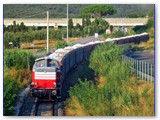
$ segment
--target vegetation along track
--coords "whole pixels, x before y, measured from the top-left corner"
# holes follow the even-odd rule
[[[58,116],[58,104],[57,100],[48,100],[40,99],[36,98],[35,101],[35,102],[32,108],[31,115],[32,116]]]

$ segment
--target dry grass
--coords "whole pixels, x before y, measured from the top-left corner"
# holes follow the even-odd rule
[[[68,116],[87,116],[87,113],[85,109],[84,111],[84,108],[80,103],[77,98],[72,96],[70,99],[71,102],[72,100],[72,103],[67,104],[65,107],[65,115]]]
[[[69,42],[72,42],[77,40],[84,39],[81,37],[77,37],[75,38],[68,38]],[[99,38],[99,40],[103,41],[107,39],[104,38],[103,37]],[[65,38],[64,40],[66,41],[68,39]]]
[[[146,49],[154,49],[154,39],[152,38],[150,39],[146,42],[142,42],[137,46],[141,47],[144,47]]]
[[[69,43],[70,42],[71,42],[82,39],[83,38],[77,37],[75,38],[68,38]],[[66,42],[67,38],[64,39]]]
[[[152,37],[154,37],[154,27],[152,27],[149,32],[149,35]]]
[[[20,88],[22,88],[26,87],[26,84],[27,86],[30,81],[31,73],[32,72],[28,69],[20,69],[18,70],[14,67],[11,68],[6,70],[5,70],[4,74],[6,75],[4,76],[10,76],[14,79],[16,79],[18,84],[19,84]]]
[[[18,72],[15,67],[13,67],[9,69],[3,74],[6,74],[8,76],[12,76],[12,78],[16,78],[17,76],[17,72]]]
[[[107,82],[105,77],[103,76],[99,76],[97,79],[98,87],[101,88],[99,87],[104,87],[106,83]]]
[[[34,44],[34,49],[44,49],[46,46],[46,40],[34,40],[33,42]],[[30,46],[30,43],[25,43],[23,47],[21,44],[20,48],[25,49],[33,49],[33,47]],[[57,41],[55,40],[49,40],[49,47],[52,48],[56,45]]]
[[[21,69],[17,72],[19,73],[18,78],[18,82],[21,88],[27,87],[25,86],[28,85],[31,80],[31,71],[28,69]]]
[[[124,86],[128,86],[126,88],[130,93],[132,96],[132,102],[131,106],[127,109],[127,107],[125,106],[121,106],[121,107],[118,114],[120,115],[129,116],[127,115],[132,116],[153,116],[154,114],[154,84],[147,83],[146,81],[140,80],[136,80],[136,78],[135,77],[131,77],[127,84],[124,84]]]

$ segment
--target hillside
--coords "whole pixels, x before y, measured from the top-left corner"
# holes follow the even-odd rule
[[[37,18],[42,18],[46,17],[46,13],[45,11],[49,10],[50,12],[50,18],[61,18],[66,17],[66,8],[67,10],[66,4],[4,4],[4,18],[24,18],[28,17]],[[110,5],[117,9],[117,13],[115,15],[107,16],[108,17],[126,17],[128,14],[133,13],[140,14],[144,14],[146,15],[151,9],[153,5],[141,4],[112,4]],[[79,17],[80,15],[80,10],[84,7],[90,4],[70,4],[69,7],[69,17]],[[33,15],[35,16],[32,16]]]

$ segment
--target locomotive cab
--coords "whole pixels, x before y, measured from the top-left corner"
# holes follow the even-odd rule
[[[52,59],[48,57],[44,57],[36,60],[32,70],[32,78],[30,86],[31,94],[32,96],[40,98],[56,98],[54,97],[60,98],[61,90],[61,81],[60,83],[61,75],[61,68],[62,64],[59,63],[56,59]]]

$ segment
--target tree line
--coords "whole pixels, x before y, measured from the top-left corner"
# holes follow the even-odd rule
[[[50,17],[53,18],[66,18],[66,14],[67,6],[66,4],[4,4],[4,18],[21,18],[32,15],[39,13],[44,12],[47,10],[51,11],[50,13]],[[117,13],[113,15],[108,15],[107,17],[127,17],[128,14],[133,13],[141,14],[142,13],[146,15],[147,15],[153,5],[154,4],[107,4],[110,6],[117,9]],[[89,6],[92,4],[69,4],[69,17],[75,18],[79,17],[82,18],[81,13],[81,9],[86,8],[84,7]],[[44,13],[45,14],[36,15],[35,18],[46,18],[46,14]],[[103,5],[105,5],[104,3]],[[26,11],[28,12],[25,12]]]
[[[24,23],[18,24],[16,24],[16,21],[13,21],[13,25],[9,26],[4,26],[4,44],[5,48],[10,48],[14,46],[15,47],[20,47],[20,43],[29,42],[33,42],[33,40],[45,40],[46,38],[46,29],[37,30],[34,26],[29,28],[24,25]],[[70,18],[68,22],[69,24],[69,37],[82,37],[91,36],[95,33],[103,34],[108,27],[108,23],[104,20],[100,18],[96,18],[92,23],[90,20],[90,18],[83,18],[82,21],[82,25],[78,24],[77,23],[75,27],[73,24],[73,22],[71,18]],[[66,38],[67,34],[65,26],[64,28],[59,28],[58,30],[51,28],[49,31],[49,38],[52,39],[57,40],[61,40],[65,38]],[[11,42],[13,43],[13,46],[8,43]]]

